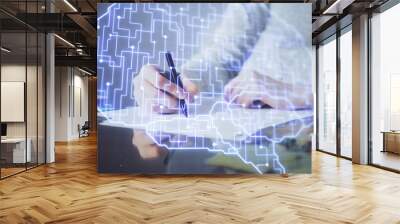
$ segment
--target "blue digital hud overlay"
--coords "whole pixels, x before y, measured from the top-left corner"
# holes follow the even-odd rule
[[[98,4],[98,60],[98,172],[163,173],[173,174],[214,173],[311,173],[311,138],[313,131],[313,101],[311,39],[311,4],[223,3],[116,3],[112,4]],[[166,57],[167,51],[173,57],[174,67],[167,63]]]

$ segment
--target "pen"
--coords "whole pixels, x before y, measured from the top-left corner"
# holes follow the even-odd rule
[[[183,84],[180,77],[180,74],[176,71],[174,63],[172,57],[171,53],[168,50],[165,54],[168,65],[170,72],[171,81],[175,83],[178,87],[184,90]],[[179,99],[179,106],[182,112],[187,118],[188,116],[186,103],[184,99]]]

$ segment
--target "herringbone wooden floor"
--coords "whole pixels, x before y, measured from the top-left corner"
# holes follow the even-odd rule
[[[375,223],[400,223],[400,175],[371,167],[354,165],[348,161],[318,152],[313,153],[313,175],[294,175],[287,178],[279,176],[145,176],[123,175],[105,175],[96,173],[96,138],[86,138],[80,141],[57,145],[57,163],[40,167],[7,179],[0,181],[0,223],[180,223]]]

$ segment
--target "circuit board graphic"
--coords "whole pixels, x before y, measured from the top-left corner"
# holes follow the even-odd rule
[[[107,118],[109,124],[143,130],[157,145],[173,150],[190,150],[205,149],[209,151],[237,157],[244,163],[252,167],[256,173],[287,173],[287,169],[281,161],[279,150],[289,142],[306,136],[307,142],[311,141],[309,136],[312,130],[312,107],[299,110],[277,110],[256,105],[249,110],[240,103],[224,99],[224,87],[241,72],[251,69],[276,73],[275,79],[288,83],[311,87],[310,44],[305,36],[275,14],[269,4],[202,4],[198,3],[184,4],[150,3],[117,3],[115,4],[100,4],[103,10],[99,10],[98,22],[98,110],[100,115]],[[176,105],[176,114],[161,114],[150,111],[142,105],[161,106],[166,105],[165,94],[147,98],[142,85],[135,85],[135,79],[140,79],[139,74],[142,68],[148,64],[157,65],[161,71],[168,71],[168,66],[164,58],[167,51],[172,52],[177,70],[189,73],[188,78],[198,85],[200,90],[193,102],[187,102],[189,117],[185,117]],[[242,85],[243,93],[250,92],[261,97],[267,94],[272,98],[281,100],[291,105],[292,93],[278,88],[273,93],[264,90],[272,85],[260,85],[256,82]],[[268,78],[261,77],[257,82],[268,82]],[[309,150],[305,150],[306,156],[310,156]]]

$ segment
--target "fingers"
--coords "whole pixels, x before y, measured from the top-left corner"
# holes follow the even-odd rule
[[[184,97],[183,91],[178,87],[170,81],[160,74],[160,72],[158,68],[154,65],[146,65],[144,66],[143,66],[139,74],[140,77],[146,82],[150,84],[155,88],[162,90],[169,93],[171,95],[177,97],[175,98],[183,99]]]
[[[293,99],[285,95],[280,96],[273,93],[267,89],[261,88],[263,89],[254,89],[248,88],[234,87],[228,91],[231,96],[225,97],[230,99],[230,102],[237,104],[242,107],[247,108],[261,108],[266,105],[276,109],[293,109],[293,104],[298,102]],[[257,101],[257,105],[253,104]]]
[[[194,96],[198,94],[199,92],[199,90],[196,84],[190,80],[183,74],[181,74],[180,77],[182,81],[183,87],[184,85],[185,92],[189,93],[188,94],[188,98],[191,102],[192,101],[194,100]]]
[[[240,81],[237,80],[239,79],[234,78],[236,79],[231,80],[224,88],[224,96],[225,100],[229,101],[230,102],[235,102],[236,100],[239,96],[241,92],[242,91],[240,85],[239,87]]]
[[[152,99],[148,102],[151,106],[152,112],[155,112],[163,114],[167,114],[176,113],[179,111],[178,100],[172,96],[165,92],[161,90],[157,90],[154,94]]]
[[[278,87],[270,80],[264,78],[266,77],[256,74],[241,74],[232,80],[225,86],[224,91],[224,95],[226,100],[234,104],[238,104],[242,107],[251,108],[262,108],[266,104],[270,106],[270,103],[277,103],[276,100],[271,100],[270,97],[271,91],[273,92]],[[257,105],[253,104],[257,101]],[[247,78],[243,78],[246,76]]]
[[[178,99],[173,96],[162,90],[156,88],[147,82],[143,82],[140,88],[135,88],[134,91],[135,98],[138,104],[147,112],[153,112],[165,114],[175,113],[179,110],[178,103]]]
[[[236,78],[232,80],[225,86],[224,91],[224,99],[232,103],[240,104],[240,106],[245,107],[250,107],[255,99],[254,93],[252,93],[252,89],[247,86],[252,83],[245,82],[242,78]]]
[[[178,99],[192,100],[198,92],[197,86],[183,75],[180,76],[184,89],[180,88],[174,83],[162,75],[160,73],[159,69],[154,65],[144,65],[139,75],[146,81],[152,85],[156,88],[164,91],[168,93]]]
[[[178,99],[184,99],[190,102],[194,100],[194,96],[198,93],[198,89],[196,85],[191,81],[185,77],[186,76],[181,75],[181,79],[184,89],[180,88],[168,79],[162,75],[160,73],[159,69],[154,65],[146,65],[142,67],[142,68],[138,76],[135,77],[134,82],[134,95],[136,102],[148,112],[155,112],[164,114],[169,113],[175,113],[179,111],[178,103]]]

